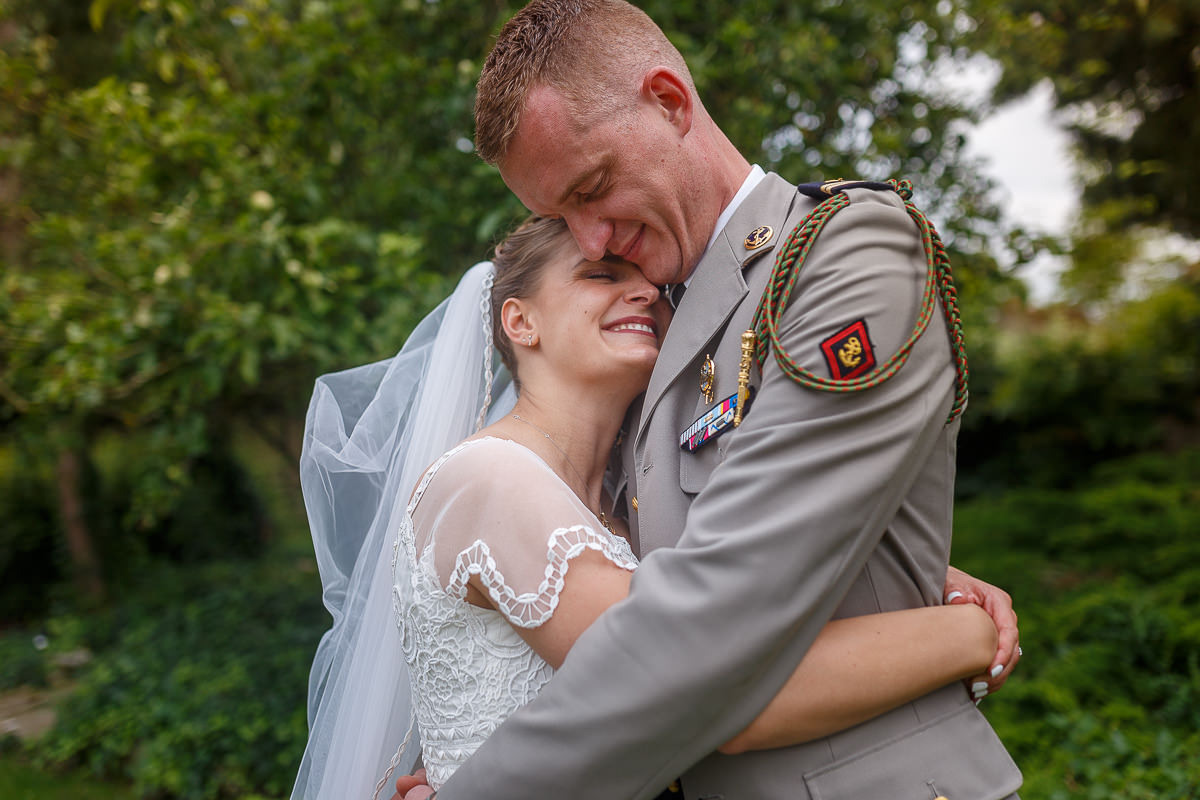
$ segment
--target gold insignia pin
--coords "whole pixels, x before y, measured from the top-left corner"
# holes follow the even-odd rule
[[[763,225],[753,230],[744,240],[744,245],[747,250],[752,250],[757,249],[770,241],[773,236],[773,229],[769,226]]]
[[[635,495],[631,500],[631,504],[632,510],[636,512],[638,509],[638,500]]]
[[[705,358],[700,370],[700,392],[705,403],[712,403],[714,396],[715,372],[715,365],[710,355],[706,354]]]

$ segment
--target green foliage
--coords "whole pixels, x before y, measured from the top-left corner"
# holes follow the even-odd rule
[[[1186,146],[1200,135],[1199,62],[1194,46],[1200,34],[1200,7],[1186,0],[1168,0],[1151,3],[1135,0],[1017,0],[1000,3],[987,0],[969,0],[963,4],[975,24],[967,42],[999,60],[1005,70],[995,93],[1000,102],[1024,93],[1040,81],[1047,80],[1053,85],[1058,106],[1072,111],[1074,139],[1088,167],[1085,173],[1084,203],[1095,206],[1120,204],[1115,227],[1131,222],[1162,225],[1189,236],[1200,234],[1200,203],[1193,189],[1200,175],[1194,147]]]
[[[492,34],[520,3],[405,0],[0,0],[0,429],[13,447],[0,454],[0,617],[30,617],[58,605],[48,586],[70,572],[56,534],[52,458],[65,448],[90,454],[97,466],[84,506],[108,579],[123,589],[120,603],[101,616],[55,618],[47,651],[29,652],[29,631],[0,638],[0,686],[48,680],[52,653],[84,644],[99,654],[59,729],[37,749],[46,764],[77,763],[134,781],[141,795],[209,798],[286,793],[303,743],[303,685],[313,646],[325,623],[312,577],[282,566],[203,562],[263,547],[262,513],[233,452],[247,428],[296,449],[298,421],[316,374],[394,353],[413,323],[522,211],[494,172],[470,153],[472,85]],[[1089,471],[1097,461],[1194,437],[1200,376],[1200,292],[1194,267],[1130,301],[1120,293],[1142,242],[1117,229],[1130,220],[1196,233],[1194,139],[1196,13],[1178,2],[780,3],[644,2],[687,56],[708,109],[748,157],[793,179],[909,176],[953,251],[972,359],[972,402],[960,440],[961,488],[981,498],[960,508],[955,559],[1017,595],[1027,658],[1012,686],[986,706],[1027,771],[1026,798],[1189,796],[1197,786],[1197,594],[1195,456],[1150,456]],[[1012,98],[1048,75],[1061,106],[1075,108],[1092,220],[1073,241],[1068,306],[992,325],[1022,294],[991,253],[999,246],[1021,263],[1046,243],[1003,227],[979,167],[965,154],[962,123],[979,112],[928,90],[927,65],[968,45],[992,53],[1006,68],[995,99]],[[159,556],[204,566],[164,572]],[[1044,487],[1081,486],[1077,496]]]
[[[8,413],[30,432],[66,427],[89,438],[104,428],[147,433],[131,510],[139,525],[151,525],[181,504],[191,465],[220,440],[232,416],[272,425],[280,417],[298,418],[316,373],[393,353],[416,318],[444,294],[450,276],[487,249],[461,196],[487,198],[488,209],[505,208],[504,189],[493,173],[452,145],[469,130],[467,97],[475,67],[448,54],[475,51],[491,23],[469,17],[461,5],[448,20],[428,4],[244,4],[109,4],[92,39],[111,43],[97,62],[107,70],[85,80],[58,39],[79,36],[62,4],[15,4],[29,16],[2,60],[15,82],[5,86],[14,145],[21,188],[12,212],[23,224],[3,279],[5,300],[0,379]],[[429,35],[434,26],[476,37],[472,43]],[[457,90],[461,101],[443,106],[440,94]]]
[[[57,774],[52,775],[38,770],[17,755],[0,755],[0,795],[9,800],[133,800],[136,796],[130,788],[105,781],[99,781],[92,775],[81,773]]]
[[[124,540],[141,538],[192,512],[193,484],[240,424],[263,432],[296,457],[305,401],[317,374],[393,354],[413,324],[522,212],[494,169],[481,163],[471,150],[473,86],[492,35],[521,3],[342,0],[226,3],[219,0],[3,0],[0,66],[0,423],[43,453],[88,450],[109,434],[137,440],[115,506],[96,510],[101,521],[116,518]],[[779,2],[747,2],[734,9],[706,1],[646,4],[690,60],[707,106],[749,157],[796,179],[911,176],[956,256],[965,315],[982,320],[995,300],[1018,293],[987,247],[1001,229],[981,171],[966,157],[960,122],[973,111],[925,88],[926,62],[957,50],[955,18],[939,4],[825,4],[803,9]]]
[[[151,580],[135,587],[109,616],[88,621],[86,638],[99,654],[64,708],[58,727],[32,747],[45,766],[84,765],[94,774],[131,780],[140,795],[191,798],[232,798],[258,792],[283,797],[290,788],[306,736],[304,701],[308,670],[316,640],[327,623],[310,561],[258,565],[216,564],[203,569],[158,571]]]
[[[49,683],[49,667],[47,659],[34,643],[35,634],[29,630],[18,629],[5,632],[0,638],[0,691],[11,689],[21,686],[44,687]]]
[[[1200,450],[1169,457],[1157,454],[1098,465],[1077,492],[1029,489],[961,504],[956,521],[955,562],[1008,588],[1016,599],[1026,657],[1006,689],[983,706],[1026,774],[1023,798],[1186,797],[1200,779],[1200,770],[1190,756],[1200,744],[1200,585],[1200,477]],[[265,565],[215,564],[185,571],[157,569],[129,587],[121,605],[105,616],[57,618],[47,631],[50,646],[43,657],[86,645],[97,653],[58,729],[33,749],[43,765],[82,765],[95,773],[132,781],[142,796],[222,798],[254,793],[281,797],[290,786],[304,741],[303,689],[314,643],[328,620],[319,605],[310,559],[298,561],[277,549]],[[0,656],[17,650],[19,640],[0,638]]]
[[[272,529],[254,483],[248,479],[241,459],[222,447],[212,449],[189,465],[189,472],[172,511],[148,525],[138,525],[130,499],[142,467],[136,457],[143,445],[139,438],[106,437],[97,443],[94,458],[85,459],[85,512],[106,582],[121,586],[158,560],[182,564],[233,558],[249,558],[261,554]],[[64,594],[59,584],[71,576],[56,529],[61,514],[56,504],[53,471],[44,456],[23,447],[0,448],[0,568],[0,619],[14,621],[38,619],[63,606]]]
[[[1192,756],[1200,745],[1200,590],[1200,489],[1200,451],[1189,450],[1171,457],[1155,454],[1099,465],[1074,493],[1032,488],[960,505],[956,517],[954,562],[1010,590],[1020,617],[1024,660],[1003,693],[983,704],[992,722],[1026,774],[1023,798],[1191,797],[1200,782],[1200,767]]]
[[[56,541],[53,534],[56,514],[47,473],[29,469],[30,463],[20,460],[12,450],[0,450],[0,541],[0,620],[15,620],[32,618],[46,613],[50,604],[49,588],[61,575]]]
[[[1195,274],[1163,285],[1147,297],[1114,305],[1106,316],[1093,321],[1074,308],[1061,306],[1033,315],[1013,316],[989,342],[974,341],[972,366],[985,365],[972,373],[972,399],[959,441],[960,491],[968,495],[1013,486],[1071,486],[1087,473],[1088,464],[1174,444],[1176,439],[1187,441],[1197,427],[1200,391],[1200,282]]]

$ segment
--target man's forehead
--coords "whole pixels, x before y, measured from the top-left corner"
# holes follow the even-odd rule
[[[557,213],[569,203],[574,193],[591,190],[606,170],[611,168],[612,157],[603,153],[585,152],[582,148],[557,146],[553,139],[543,144],[535,138],[525,138],[521,144],[510,149],[509,156],[499,163],[501,176],[512,191],[535,213]]]

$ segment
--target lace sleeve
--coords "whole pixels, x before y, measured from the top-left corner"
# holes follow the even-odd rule
[[[412,515],[417,549],[423,561],[432,567],[448,594],[465,599],[469,577],[477,574],[496,608],[516,627],[531,628],[544,624],[554,613],[573,558],[594,550],[620,569],[634,570],[637,563],[626,540],[609,533],[545,463],[525,447],[499,438],[472,441],[448,453],[414,499]]]

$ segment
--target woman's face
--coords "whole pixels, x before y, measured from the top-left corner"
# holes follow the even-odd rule
[[[670,308],[656,286],[648,281],[634,264],[612,257],[597,261],[585,259],[572,239],[566,238],[563,248],[547,263],[536,293],[525,301],[538,337],[538,347],[550,361],[556,373],[589,382],[628,384],[635,394],[645,389],[671,316]]]

